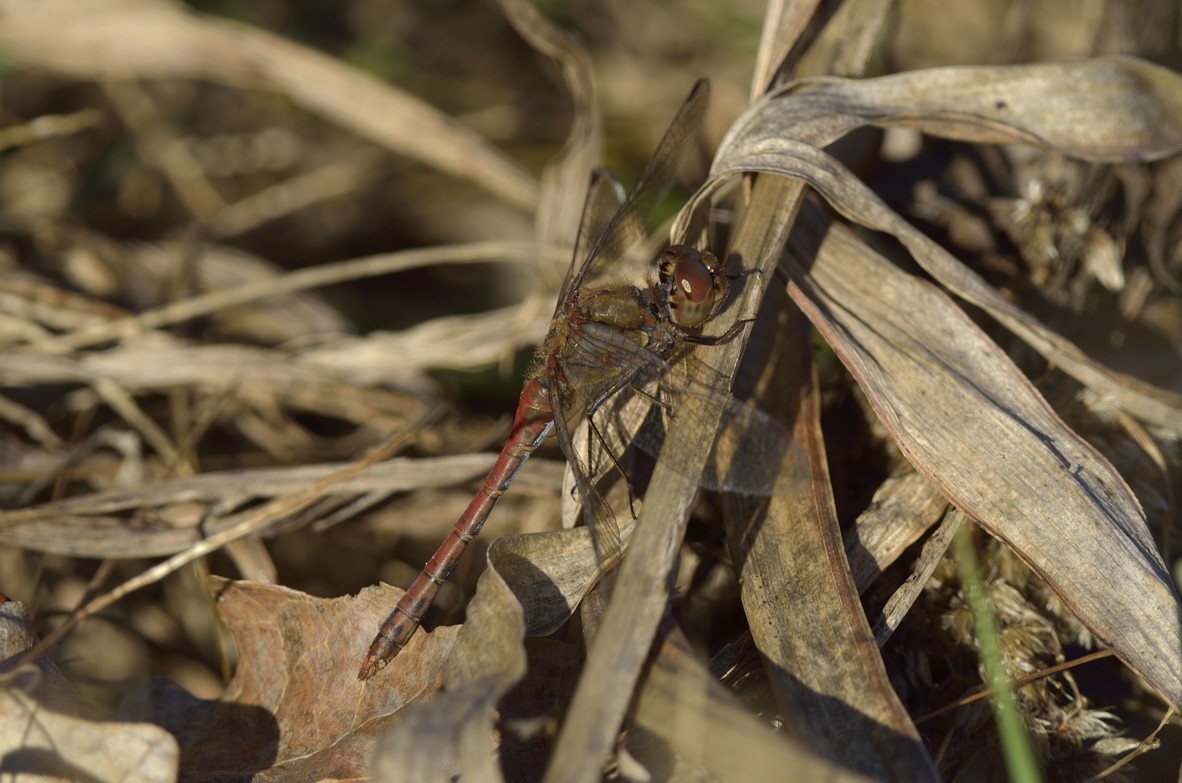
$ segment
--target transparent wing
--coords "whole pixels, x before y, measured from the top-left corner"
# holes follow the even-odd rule
[[[596,486],[577,446],[572,430],[573,423],[582,420],[580,416],[558,414],[559,406],[563,412],[582,411],[585,416],[590,404],[572,385],[559,382],[551,387],[551,404],[555,407],[554,430],[556,438],[569,466],[583,506],[584,522],[590,530],[592,542],[600,567],[614,559],[621,549],[620,533],[613,510]],[[589,434],[589,452],[601,447],[594,435]]]
[[[711,448],[705,475],[691,476],[702,488],[758,496],[786,495],[803,488],[812,477],[806,454],[785,426],[765,412],[726,393],[727,381],[700,363],[694,363],[692,376],[686,369],[692,358],[673,366],[656,356],[639,353],[627,360],[644,364],[631,383],[637,393],[614,395],[595,417],[606,441],[618,448],[617,458],[624,454],[623,446],[631,446],[655,458],[659,455],[673,470],[692,461],[686,455],[662,452],[666,432],[672,427],[688,428],[694,433],[686,442],[693,448]],[[712,431],[702,423],[711,419],[703,411],[720,408],[723,412],[717,431]],[[637,407],[647,408],[647,415],[637,414]]]
[[[607,231],[613,216],[620,210],[625,199],[624,189],[606,168],[598,167],[593,170],[582,212],[573,258],[561,288],[561,294],[556,305],[554,317],[558,316],[562,309],[584,265],[582,261],[591,259],[592,250],[598,241]]]
[[[564,288],[564,295],[582,285],[592,267],[596,267],[593,277],[610,276],[611,266],[646,235],[646,222],[655,208],[668,194],[679,172],[694,149],[709,97],[709,82],[701,79],[695,85],[662,138],[636,184],[622,205],[597,235],[591,234],[592,225],[588,220],[588,210],[584,208],[584,222],[593,241],[577,272]],[[593,193],[587,203],[598,197]]]

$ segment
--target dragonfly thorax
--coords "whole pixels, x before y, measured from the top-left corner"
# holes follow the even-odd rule
[[[724,301],[727,288],[727,277],[720,267],[717,259],[710,251],[700,251],[685,245],[672,245],[663,252],[660,259],[658,284],[660,304],[667,319],[673,323],[683,327],[692,327],[702,325],[716,314]]]

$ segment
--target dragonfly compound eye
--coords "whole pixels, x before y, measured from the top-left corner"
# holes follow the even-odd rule
[[[668,286],[670,317],[681,326],[695,326],[703,323],[714,316],[724,299],[727,286],[727,279],[720,269],[716,257],[708,251],[700,252],[693,248],[683,245],[675,245],[665,249],[660,262],[660,274],[664,285]]]

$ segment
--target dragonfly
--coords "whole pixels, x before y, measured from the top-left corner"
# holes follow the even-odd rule
[[[657,388],[670,390],[671,397],[659,405],[673,412],[683,406],[673,400],[698,398],[724,407],[733,432],[743,432],[743,443],[776,465],[796,463],[787,473],[789,484],[770,475],[759,459],[747,460],[750,469],[737,471],[744,479],[710,482],[712,486],[764,494],[798,486],[807,471],[807,462],[786,431],[766,415],[701,381],[673,374],[666,360],[683,345],[713,345],[732,340],[745,325],[742,321],[717,337],[698,333],[716,315],[726,300],[730,278],[713,253],[682,244],[667,247],[657,260],[656,283],[647,287],[625,284],[588,285],[588,279],[610,278],[614,264],[645,235],[644,219],[667,194],[693,148],[710,87],[704,79],[695,85],[635,185],[621,205],[611,178],[594,178],[584,208],[575,255],[550,326],[522,392],[509,437],[472,502],[378,631],[357,676],[365,681],[399,654],[420,626],[424,614],[524,462],[552,432],[570,466],[597,546],[609,551],[619,546],[614,516],[594,484],[574,442],[573,433],[583,420],[596,432],[592,415],[622,389],[658,378],[678,378]],[[678,427],[692,421],[692,415],[677,416]],[[597,215],[615,213],[605,222]]]

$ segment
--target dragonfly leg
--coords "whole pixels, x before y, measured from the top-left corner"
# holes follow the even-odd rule
[[[728,343],[741,333],[747,324],[753,323],[758,319],[750,318],[738,321],[722,334],[714,336],[696,335],[687,335],[683,338],[685,342],[697,345],[713,346]]]
[[[612,465],[612,469],[618,473],[625,483],[628,493],[630,512],[633,519],[637,518],[635,507],[636,494],[630,477],[618,460],[614,452],[609,446],[606,439],[595,422],[593,416],[589,415],[587,421],[591,435],[600,445],[602,450],[608,457]]]

